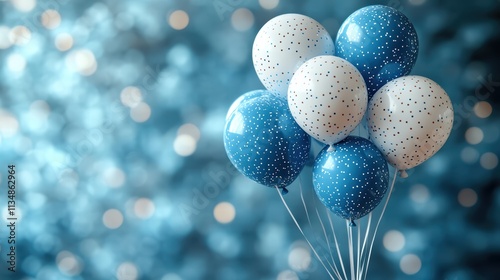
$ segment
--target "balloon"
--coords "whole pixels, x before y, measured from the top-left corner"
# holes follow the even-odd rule
[[[341,26],[336,38],[337,56],[344,58],[356,66],[362,74],[366,82],[370,99],[377,90],[389,81],[402,76],[408,75],[412,69],[416,61],[418,52],[418,41],[417,34],[412,24],[404,14],[393,8],[381,5],[375,5],[359,9],[348,17]]]
[[[364,116],[367,105],[367,93],[365,83],[359,71],[350,63],[343,59],[333,56],[319,56],[305,62],[297,71],[291,80],[288,92],[288,104],[292,114],[299,125],[310,135],[323,143],[331,145],[347,137],[359,123]]]
[[[296,123],[291,115],[285,101],[273,95],[262,95],[246,102],[236,108],[227,121],[224,131],[224,143],[227,154],[232,163],[242,174],[255,181],[266,186],[284,188],[294,181],[301,171],[308,159],[310,147],[310,138]]]
[[[370,102],[367,115],[369,132],[371,139],[384,155],[389,163],[401,171],[417,166],[435,154],[445,143],[451,131],[454,114],[450,99],[445,91],[435,82],[427,78],[419,76],[406,76],[394,80],[385,85],[376,93]]]
[[[335,150],[329,152],[326,146],[317,157],[315,163],[313,170],[313,183],[315,191],[318,197],[323,204],[338,216],[352,221],[361,218],[370,212],[379,204],[387,190],[389,177],[388,165],[380,151],[368,140],[364,138],[355,136],[350,136],[342,141],[334,145]]]
[[[239,105],[255,98],[266,94],[270,94],[270,92],[266,90],[255,90],[246,93],[238,97],[231,105],[226,115],[226,121],[228,120],[230,116],[236,109]]]
[[[324,27],[312,18],[298,14],[285,14],[276,17],[267,22],[259,31],[254,41],[252,54],[254,67],[259,78],[263,84],[268,90],[281,97],[286,100],[288,84],[294,73],[305,61],[316,56],[323,55],[334,55],[334,44],[332,39]]]

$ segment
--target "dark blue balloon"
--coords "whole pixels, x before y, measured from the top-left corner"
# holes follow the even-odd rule
[[[323,149],[317,157],[315,163],[313,170],[313,184],[317,195],[321,202],[337,215],[341,217],[352,221],[361,218],[370,212],[379,204],[387,190],[389,178],[388,167],[387,163],[382,154],[375,145],[365,138],[354,136],[348,136],[346,139],[334,145],[334,151],[328,151],[328,146]]]
[[[224,140],[225,148],[229,158],[233,164],[242,174],[255,181],[266,186],[284,188],[295,180],[307,162],[310,148],[310,138],[298,125],[293,118],[288,108],[286,101],[272,95],[261,95],[239,105],[229,117],[224,130]]]
[[[375,5],[362,8],[350,15],[342,24],[336,38],[336,44],[337,56],[345,59],[355,65],[362,75],[365,80],[368,89],[369,99],[375,94],[378,89],[388,82],[396,78],[403,76],[408,75],[412,69],[416,61],[418,52],[418,39],[417,34],[413,25],[404,14],[393,8],[381,5]]]

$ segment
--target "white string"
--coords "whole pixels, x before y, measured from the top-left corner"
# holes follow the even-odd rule
[[[302,183],[299,176],[299,184],[301,200],[303,204],[304,208],[308,221],[309,225],[311,228],[312,230],[312,226],[309,214],[308,209],[305,202],[303,194]]]
[[[331,228],[333,234],[336,247],[338,256],[340,261],[341,266],[344,276],[346,280],[348,279],[341,254],[335,231],[333,225],[332,219],[331,218],[330,211],[327,210],[329,209],[326,209],[330,224]]]
[[[332,258],[333,266],[328,261],[326,256],[325,258],[330,267],[334,272],[339,279],[342,279],[339,272],[332,254],[332,252],[326,232],[321,219],[319,215],[319,213],[316,214],[318,214],[318,218],[320,221],[322,225],[325,236],[325,237],[330,254],[331,258]],[[308,220],[309,225],[312,230],[312,225],[307,205],[306,205],[303,193],[302,184],[302,183],[299,176],[299,184],[301,200]],[[314,231],[313,230],[313,234],[317,241],[321,239],[316,235]],[[317,207],[315,207],[317,213]]]
[[[392,193],[395,183],[398,172],[396,171],[395,170],[394,175],[390,189],[380,216],[377,222],[373,235],[371,242],[367,260],[366,261],[365,278],[363,279],[366,279],[371,258],[371,255],[374,242],[378,229],[379,226],[386,209]]]
[[[310,242],[304,233],[298,222],[285,201],[281,192],[277,186],[275,187],[284,205],[291,217],[294,222],[306,241],[314,253],[317,258],[325,269],[332,280],[336,280],[335,279],[330,272]]]
[[[356,279],[359,279],[360,258],[361,236],[361,222],[362,221],[358,220],[357,231],[357,254],[356,271]]]
[[[368,219],[367,228],[365,235],[365,236],[362,248],[361,254],[363,257],[364,252],[367,242],[370,230],[372,217],[372,213],[371,211],[368,215]]]
[[[339,279],[343,279],[342,278],[339,271],[335,261],[333,257],[333,255],[329,240],[328,236],[327,235],[325,227],[320,214],[319,215],[317,200],[317,196],[316,199],[313,199],[313,202],[315,210],[317,214],[318,219],[323,230],[323,231],[328,248],[334,267],[332,267],[332,270],[334,270],[339,278]]]
[[[368,219],[367,226],[363,243],[361,251],[361,267],[359,270],[360,274],[358,278],[358,279],[362,279],[363,275],[364,275],[365,259],[366,256],[365,251],[367,242],[371,227],[372,213],[371,211],[368,215]]]
[[[346,227],[348,238],[349,251],[349,255],[351,274],[351,280],[355,280],[354,269],[353,245],[352,234],[352,228],[349,224],[349,222],[350,221],[346,220]]]
[[[339,279],[342,279],[340,275],[339,271],[336,265],[330,245],[329,239],[327,235],[326,230],[323,223],[318,210],[316,206],[316,212],[321,226],[327,243],[327,245],[329,249],[331,260],[332,258],[333,267],[331,267],[334,272]]]
[[[327,257],[325,257],[325,260],[329,266],[330,267],[333,269],[332,265],[329,261]],[[342,280],[342,278],[338,278],[338,280]],[[339,277],[337,275],[337,274],[335,276]]]
[[[331,251],[329,243],[329,240],[327,236],[326,231],[324,227],[318,212],[317,211],[318,217],[318,218],[322,227],[325,238],[327,244],[328,250],[329,248],[330,255],[332,259],[333,267],[330,263],[327,256],[325,257],[326,261],[330,264],[330,267],[332,270],[336,275],[336,276],[340,278],[338,275],[340,275],[338,272],[338,270],[335,263],[332,252]]]

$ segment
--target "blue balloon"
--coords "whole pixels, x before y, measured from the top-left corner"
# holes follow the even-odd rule
[[[272,93],[266,90],[255,90],[246,93],[238,97],[231,105],[226,115],[226,120],[228,120],[230,116],[235,110],[238,106],[248,101],[260,96],[268,94],[272,94]]]
[[[387,163],[382,154],[375,145],[365,138],[354,136],[348,136],[346,139],[334,145],[333,150],[329,150],[328,146],[323,149],[317,157],[315,163],[313,170],[313,184],[316,193],[321,202],[335,214],[345,219],[353,221],[362,217],[369,213],[379,204],[387,190],[389,178],[388,167]]]
[[[336,38],[336,44],[337,56],[347,60],[357,67],[365,80],[368,89],[369,99],[375,94],[378,89],[388,82],[396,78],[403,76],[408,75],[412,69],[416,61],[419,47],[417,34],[413,25],[404,14],[393,8],[381,5],[366,6],[356,11],[347,18],[341,26]]]
[[[224,131],[224,143],[227,154],[233,165],[243,174],[254,181],[269,187],[285,188],[295,180],[303,168],[308,159],[310,147],[310,136],[302,130],[293,118],[285,100],[273,95],[261,95],[239,105],[229,117],[226,123]]]

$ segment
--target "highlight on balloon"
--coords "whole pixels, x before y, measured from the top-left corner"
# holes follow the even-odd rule
[[[453,107],[445,90],[429,78],[410,74],[418,54],[418,38],[412,23],[403,13],[387,6],[375,5],[357,10],[346,19],[339,29],[334,41],[323,26],[307,15],[289,14],[277,16],[262,26],[254,41],[252,55],[255,72],[265,88],[242,94],[228,109],[224,131],[224,144],[229,159],[239,172],[255,182],[274,189],[314,254],[331,279],[366,279],[377,231],[382,220],[398,175],[407,176],[406,171],[419,165],[434,155],[446,142],[453,124]],[[302,210],[294,210],[284,197],[289,192],[300,197]],[[308,224],[300,224],[296,218],[297,211],[303,211],[307,217]],[[314,159],[313,168],[305,168],[311,154]],[[298,182],[299,188],[287,189],[294,181]],[[317,250],[322,243],[326,250]]]

